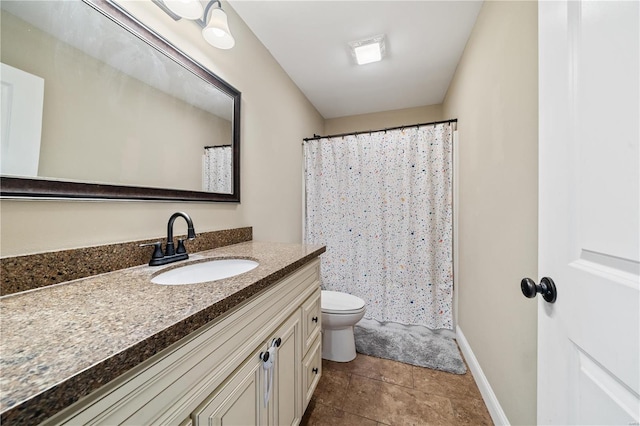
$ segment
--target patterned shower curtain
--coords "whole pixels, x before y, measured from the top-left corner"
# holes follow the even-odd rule
[[[451,123],[441,124],[306,141],[304,148],[306,202],[305,241],[311,244],[322,244],[328,246],[321,262],[321,280],[323,289],[346,292],[364,299],[367,305],[366,317],[378,320],[421,325],[434,329],[452,329],[452,297],[453,293],[452,260],[452,142],[453,132]]]
[[[218,193],[232,193],[232,148],[229,144],[222,146],[217,146],[205,147],[205,152],[203,158],[203,191]]]

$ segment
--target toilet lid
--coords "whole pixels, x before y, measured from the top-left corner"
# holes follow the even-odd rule
[[[344,314],[361,311],[365,306],[365,301],[356,296],[340,292],[323,290],[321,293],[321,311],[328,313],[342,313]]]

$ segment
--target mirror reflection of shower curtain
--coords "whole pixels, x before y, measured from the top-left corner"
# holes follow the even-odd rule
[[[232,193],[232,149],[231,145],[225,145],[223,146],[213,146],[205,147],[203,158],[203,191],[218,193]]]
[[[366,317],[382,321],[424,325],[432,329],[452,329],[453,280],[452,223],[452,147],[453,131],[451,123],[433,125],[306,141],[304,145],[306,207],[305,228],[305,243],[326,245],[327,249],[321,260],[321,281],[323,289],[346,292],[365,299],[367,306]]]

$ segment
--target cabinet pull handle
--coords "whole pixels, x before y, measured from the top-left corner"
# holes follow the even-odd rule
[[[260,358],[263,362],[264,382],[265,389],[264,390],[264,406],[267,407],[269,401],[273,386],[274,380],[274,366],[276,362],[277,352],[277,347],[272,345],[266,352],[260,352]]]
[[[316,316],[312,318],[312,322],[313,322],[317,323],[318,321],[318,317]]]
[[[312,371],[314,373],[317,375],[319,371],[318,368],[313,368]]]

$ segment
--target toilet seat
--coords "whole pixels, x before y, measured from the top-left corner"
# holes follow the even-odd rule
[[[350,314],[359,313],[363,311],[365,307],[365,301],[356,296],[340,292],[323,290],[321,293],[321,310],[323,313],[336,314]]]

